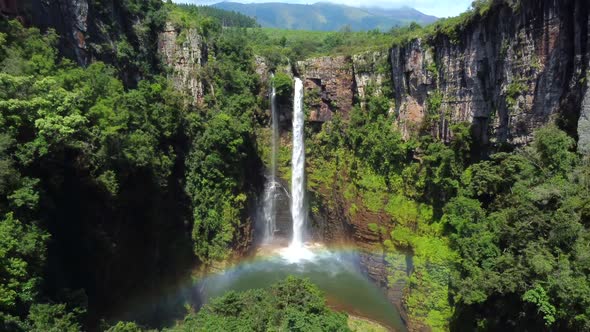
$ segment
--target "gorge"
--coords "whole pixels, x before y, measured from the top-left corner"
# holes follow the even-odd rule
[[[326,248],[320,243],[309,243],[307,234],[307,205],[305,199],[305,158],[304,139],[303,82],[296,76],[294,80],[293,113],[293,137],[291,201],[292,228],[291,239],[278,239],[275,218],[277,193],[269,194],[269,188],[277,187],[276,178],[272,176],[266,179],[261,222],[264,230],[262,243],[255,256],[221,272],[209,275],[199,281],[198,288],[205,302],[220,296],[229,291],[245,291],[251,289],[264,289],[288,276],[299,276],[308,278],[322,290],[328,299],[328,305],[338,310],[343,310],[378,323],[394,331],[406,331],[397,310],[388,300],[379,288],[374,286],[359,269],[358,254],[353,247],[334,251],[335,248]],[[274,126],[278,122],[275,102],[276,90],[273,85],[270,96],[272,124],[270,167],[276,166],[276,158],[278,129]],[[282,247],[281,243],[289,243]],[[276,172],[271,169],[271,174]]]
[[[590,8],[584,0],[476,0],[468,12],[424,27],[409,25],[386,32],[311,32],[263,30],[254,19],[212,8],[150,1],[55,0],[0,3],[0,331],[133,331],[282,330],[367,330],[353,325],[359,317],[382,328],[404,331],[525,330],[590,331],[590,266],[587,253],[590,221],[589,120]]]

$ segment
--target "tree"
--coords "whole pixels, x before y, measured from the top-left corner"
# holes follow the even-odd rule
[[[196,331],[209,331],[213,330],[230,331],[275,331],[279,330],[298,331],[313,331],[342,332],[349,331],[346,315],[332,311],[326,306],[323,295],[318,288],[307,280],[293,277],[288,278],[273,285],[267,290],[256,289],[238,293],[231,291],[219,298],[213,299],[202,309],[196,314],[189,314],[182,323],[167,332]]]
[[[77,314],[81,313],[78,311],[67,311],[65,304],[34,304],[30,310],[27,320],[29,326],[28,331],[35,332],[79,332],[82,328],[77,321]]]
[[[49,237],[47,233],[32,225],[25,225],[18,220],[14,218],[12,213],[8,213],[0,223],[0,308],[4,311],[13,312],[20,304],[30,304],[35,301],[37,293],[37,286],[40,280],[43,265],[45,261],[45,253],[46,243]]]

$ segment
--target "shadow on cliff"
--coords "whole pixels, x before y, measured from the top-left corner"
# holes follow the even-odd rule
[[[174,319],[185,315],[184,301],[174,290],[177,284],[188,279],[195,263],[192,252],[191,232],[192,222],[188,201],[180,181],[174,180],[183,176],[184,160],[178,160],[165,190],[160,186],[149,171],[140,169],[129,170],[120,186],[121,190],[116,197],[112,197],[92,181],[89,174],[68,162],[61,165],[40,165],[44,173],[39,175],[48,191],[41,204],[51,236],[43,293],[54,301],[87,307],[85,318],[85,328],[90,331],[100,330],[100,320],[133,320],[152,327],[159,327],[170,324]],[[75,153],[64,150],[62,160],[76,160]]]

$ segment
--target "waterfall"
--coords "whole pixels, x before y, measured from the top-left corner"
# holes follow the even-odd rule
[[[263,204],[264,230],[264,242],[267,243],[272,241],[276,228],[276,197],[279,186],[276,174],[279,132],[279,123],[278,112],[276,102],[276,92],[274,84],[273,82],[270,98],[271,110],[271,127],[272,125],[271,148],[270,173],[267,177],[265,187]]]
[[[303,248],[303,235],[307,217],[307,213],[305,207],[305,159],[304,136],[303,88],[302,82],[299,78],[295,78],[294,102],[293,115],[293,138],[292,161],[292,168],[291,209],[293,224],[293,235],[290,247],[293,249]]]

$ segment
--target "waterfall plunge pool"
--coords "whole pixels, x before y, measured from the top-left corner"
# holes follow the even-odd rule
[[[376,286],[365,276],[361,273],[358,267],[358,254],[351,250],[331,251],[321,248],[310,249],[314,254],[295,262],[285,257],[280,253],[286,249],[282,248],[264,256],[258,256],[249,261],[245,261],[223,272],[205,277],[200,281],[201,296],[205,303],[211,298],[221,296],[229,290],[244,291],[249,289],[266,288],[290,275],[308,278],[322,290],[330,308],[374,321],[394,331],[407,331],[396,307],[389,302],[383,291]]]
[[[275,87],[272,86],[270,98],[273,134],[271,143],[272,149],[270,176],[266,183],[263,202],[263,246],[258,248],[258,255],[218,274],[213,274],[201,279],[198,286],[202,302],[206,303],[212,298],[222,296],[229,290],[240,291],[265,288],[291,275],[309,279],[322,290],[329,306],[333,309],[376,322],[393,331],[406,331],[398,311],[388,300],[383,291],[360,272],[358,254],[351,250],[330,251],[321,246],[311,246],[304,242],[308,214],[305,204],[305,155],[304,134],[305,116],[303,110],[303,97],[304,89],[302,79],[294,78],[292,169],[290,207],[292,223],[292,236],[289,246],[276,245],[280,238],[276,238],[277,191],[276,158],[279,134]]]

